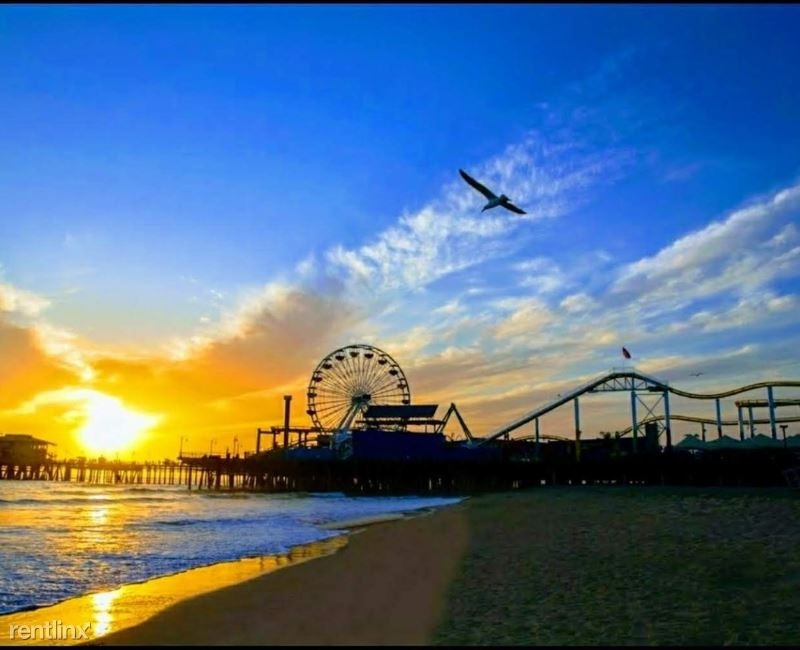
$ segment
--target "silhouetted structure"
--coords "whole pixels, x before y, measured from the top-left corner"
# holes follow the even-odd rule
[[[42,470],[48,465],[50,458],[47,449],[55,444],[26,434],[5,434],[0,436],[0,478],[15,478],[19,477],[38,478]]]

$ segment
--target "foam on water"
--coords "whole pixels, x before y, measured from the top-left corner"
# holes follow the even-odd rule
[[[71,597],[141,581],[193,568],[242,558],[285,553],[292,547],[341,534],[330,524],[453,504],[461,499],[429,497],[351,497],[338,493],[310,494],[267,494],[188,491],[185,487],[159,486],[95,486],[70,483],[3,481],[0,488],[0,614],[50,605]]]

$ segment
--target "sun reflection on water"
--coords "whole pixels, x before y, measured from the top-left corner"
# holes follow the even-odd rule
[[[92,609],[91,631],[93,636],[99,636],[104,635],[111,631],[114,620],[112,605],[121,593],[123,589],[117,589],[112,591],[93,594],[90,598]]]
[[[107,521],[109,512],[109,508],[104,506],[99,507],[93,507],[87,510],[87,515],[89,519],[91,524],[103,524]]]

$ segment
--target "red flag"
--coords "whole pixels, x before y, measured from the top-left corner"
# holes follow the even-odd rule
[[[631,355],[629,351],[624,347],[622,347],[622,353],[625,359],[631,359]]]

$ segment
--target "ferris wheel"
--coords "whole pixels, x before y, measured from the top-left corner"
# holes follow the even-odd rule
[[[397,362],[387,353],[375,347],[364,344],[353,344],[335,350],[321,360],[312,374],[307,390],[308,404],[307,413],[317,428],[325,430],[340,430],[360,422],[364,412],[369,404],[393,405],[410,404],[410,389],[405,375]]]

